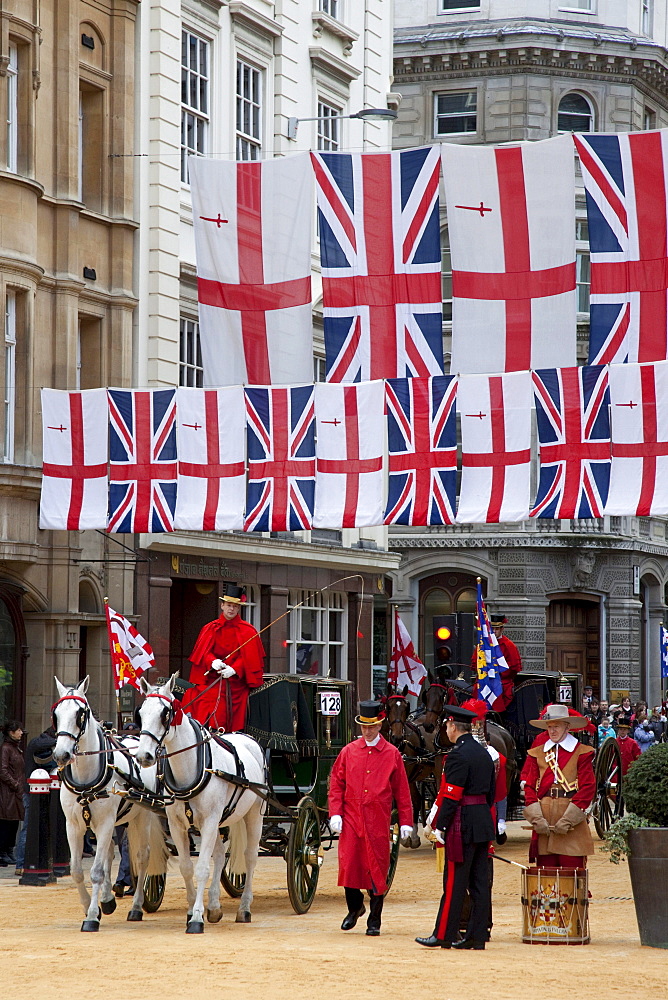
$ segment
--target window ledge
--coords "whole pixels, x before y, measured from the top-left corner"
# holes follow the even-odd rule
[[[31,189],[40,197],[44,197],[44,187],[37,181],[27,176],[14,171],[10,171],[5,169],[0,169],[0,181],[7,181],[20,184]]]
[[[240,0],[230,0],[228,7],[232,20],[244,23],[249,27],[265,35],[274,38],[280,37],[284,31],[283,27],[274,20],[253,9],[250,5]]]
[[[321,46],[314,46],[309,48],[309,53],[311,61],[313,65],[341,80],[348,84],[358,78],[361,73],[361,69],[352,66],[348,63]]]
[[[314,37],[320,38],[324,31],[342,40],[344,53],[348,56],[351,52],[353,43],[359,38],[359,34],[342,23],[324,11],[314,11],[312,14],[313,30]]]

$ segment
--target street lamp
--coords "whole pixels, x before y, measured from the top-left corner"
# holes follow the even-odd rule
[[[289,140],[295,140],[297,137],[297,130],[300,122],[339,119],[360,119],[370,121],[391,121],[396,120],[398,116],[397,111],[387,108],[379,109],[372,108],[368,109],[363,109],[355,113],[349,114],[331,115],[308,118],[289,117],[288,122],[287,135]]]

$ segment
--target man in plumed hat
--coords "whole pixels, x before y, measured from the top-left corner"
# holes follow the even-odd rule
[[[445,757],[441,789],[441,804],[431,826],[435,834],[445,845],[446,859],[443,882],[443,892],[433,933],[428,937],[417,937],[415,941],[426,947],[484,950],[487,936],[490,905],[490,889],[488,875],[488,852],[495,833],[492,811],[496,789],[496,776],[494,764],[486,748],[476,741],[472,734],[472,724],[477,718],[476,713],[458,706],[447,706],[445,711],[446,731],[453,748]],[[459,928],[462,908],[467,887],[471,898],[471,910],[464,939],[459,940]]]
[[[596,794],[596,782],[592,765],[594,754],[593,748],[578,741],[572,732],[586,728],[588,721],[585,717],[570,714],[567,705],[551,704],[539,719],[531,720],[532,727],[547,731],[547,740],[541,743],[536,740],[529,751],[521,774],[525,795],[524,815],[534,829],[528,859],[539,867],[585,868],[587,856],[594,853],[594,846],[587,820],[587,811]]]
[[[341,925],[342,930],[351,930],[365,911],[363,889],[368,891],[370,900],[366,934],[373,937],[380,934],[381,918],[390,860],[390,825],[393,801],[398,809],[401,838],[409,836],[412,830],[412,804],[403,760],[398,750],[379,734],[385,715],[378,700],[361,701],[356,723],[361,727],[361,737],[348,744],[338,755],[331,773],[329,795],[330,828],[339,835],[339,885],[344,887],[348,912]]]
[[[191,667],[189,680],[194,686],[185,691],[182,708],[198,721],[213,728],[221,728],[228,732],[241,731],[245,728],[247,703],[250,689],[258,687],[263,683],[264,651],[259,635],[255,628],[240,617],[239,612],[246,599],[244,588],[226,583],[221,602],[221,616],[203,626],[190,656]]]

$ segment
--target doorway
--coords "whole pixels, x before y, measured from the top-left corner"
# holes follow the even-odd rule
[[[205,624],[219,617],[218,587],[215,582],[172,579],[172,585],[170,589],[170,624],[169,669],[170,674],[179,671],[182,677],[188,678],[190,666],[187,659],[192,651],[201,628]]]
[[[589,599],[552,599],[547,610],[546,633],[546,669],[554,671],[580,673],[583,678],[583,684],[592,686],[595,694],[602,697],[605,693],[600,691],[600,609],[598,597]]]

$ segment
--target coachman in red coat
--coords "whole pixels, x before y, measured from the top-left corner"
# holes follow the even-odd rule
[[[351,930],[365,911],[363,890],[368,890],[370,897],[370,913],[367,923],[367,935],[376,936],[380,933],[381,917],[390,859],[390,825],[393,801],[397,805],[402,838],[410,835],[412,828],[412,804],[403,760],[398,750],[379,734],[384,716],[379,701],[362,701],[356,721],[361,727],[362,737],[345,746],[336,760],[331,773],[329,796],[330,827],[334,833],[339,833],[339,885],[344,886],[348,912],[341,926],[343,930]]]
[[[239,617],[239,611],[246,598],[243,588],[228,584],[221,600],[221,617],[205,625],[201,630],[190,657],[192,665],[189,678],[194,687],[188,689],[183,699],[183,709],[199,722],[231,732],[244,730],[249,690],[262,685],[265,653],[257,629]],[[206,688],[216,681],[213,686],[203,694]]]
[[[492,711],[501,712],[505,710],[513,699],[515,682],[518,674],[522,668],[521,656],[515,643],[502,633],[507,622],[507,617],[501,613],[490,614],[490,622],[502,653],[509,668],[501,673],[502,692],[491,706]],[[471,667],[475,672],[477,659],[477,650],[474,650],[471,660]],[[478,698],[478,685],[476,680],[474,684],[473,693],[474,698]]]

